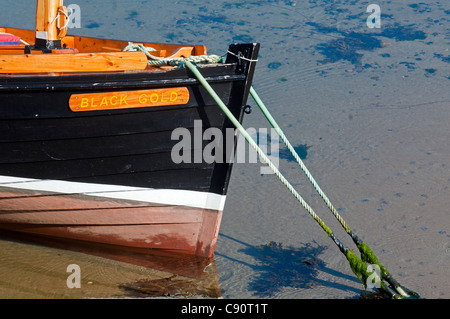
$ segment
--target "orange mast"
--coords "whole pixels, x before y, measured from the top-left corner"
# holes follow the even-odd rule
[[[61,39],[66,35],[68,17],[67,10],[63,5],[63,0],[37,0],[36,17],[36,27],[35,44],[33,49],[41,50],[44,52],[51,52],[52,49],[61,49]]]

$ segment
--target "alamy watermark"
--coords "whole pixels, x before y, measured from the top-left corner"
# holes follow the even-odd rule
[[[79,5],[75,4],[71,4],[67,6],[68,16],[68,23],[67,27],[70,28],[81,28],[81,9]]]
[[[376,264],[369,264],[367,267],[367,273],[370,274],[367,278],[366,283],[367,288],[381,288],[381,280],[380,276],[381,272],[380,267]]]
[[[375,4],[370,4],[367,8],[366,12],[371,13],[367,19],[366,23],[369,29],[377,28],[381,28],[381,9],[379,5]]]
[[[371,13],[367,19],[366,23],[368,27],[372,29],[375,28],[381,28],[381,7],[377,4],[369,4],[366,10],[367,13]],[[81,28],[81,9],[79,5],[75,4],[71,4],[67,6],[68,14],[68,28]]]
[[[227,128],[224,133],[220,128],[210,127],[203,130],[202,120],[195,120],[193,131],[183,127],[172,130],[171,139],[179,142],[172,147],[171,154],[171,159],[175,164],[186,163],[200,163],[205,162],[209,164],[214,163],[258,163],[258,156],[256,152],[234,128]],[[247,132],[278,169],[279,162],[279,137],[274,129],[261,128],[257,129],[248,127]],[[260,169],[260,174],[273,174],[272,170],[264,164]]]
[[[71,264],[67,266],[66,271],[66,272],[71,273],[68,277],[67,276],[66,283],[67,287],[71,289],[76,288],[81,288],[81,270],[79,265],[75,264]]]

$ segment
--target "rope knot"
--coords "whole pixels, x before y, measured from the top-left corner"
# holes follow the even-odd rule
[[[142,44],[136,44],[129,42],[127,46],[122,51],[141,51],[145,53],[147,57],[148,61],[148,65],[157,67],[164,66],[176,66],[181,67],[187,61],[191,62],[195,64],[218,64],[224,62],[223,57],[215,55],[206,55],[183,57],[174,58],[158,57],[154,56],[149,52],[153,51],[157,51],[151,47],[146,47]]]

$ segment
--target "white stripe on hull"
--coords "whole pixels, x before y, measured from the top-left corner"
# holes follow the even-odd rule
[[[187,206],[208,209],[223,211],[225,203],[226,195],[220,195],[208,192],[204,192],[173,189],[156,189],[115,185],[74,182],[55,180],[47,180],[24,178],[5,176],[0,176],[0,187],[58,193],[65,194],[76,194],[117,199],[130,200],[160,204],[165,205],[172,205]]]

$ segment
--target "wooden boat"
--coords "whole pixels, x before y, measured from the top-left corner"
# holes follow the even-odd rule
[[[0,45],[0,230],[23,233],[51,238],[108,244],[123,247],[150,249],[209,257],[213,256],[223,211],[232,164],[227,161],[176,163],[171,158],[172,148],[180,141],[172,139],[171,133],[177,128],[185,128],[193,133],[195,120],[201,120],[203,133],[207,128],[219,128],[222,132],[233,126],[192,74],[186,68],[174,66],[153,67],[149,65],[146,53],[139,51],[123,52],[129,42],[67,35],[67,11],[60,0],[37,0],[36,31],[2,27],[0,32],[10,37]],[[198,64],[198,68],[237,118],[242,121],[245,106],[253,76],[259,44],[230,44],[224,63]],[[145,47],[153,47],[152,56],[171,59],[179,57],[198,57],[206,55],[205,46],[141,43]],[[211,141],[204,140],[202,147]]]

